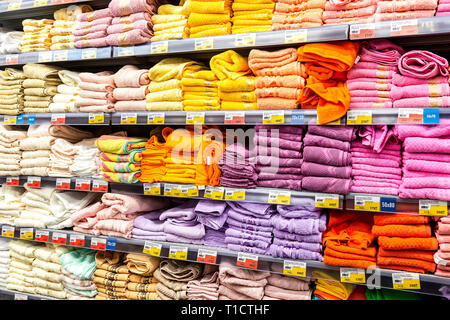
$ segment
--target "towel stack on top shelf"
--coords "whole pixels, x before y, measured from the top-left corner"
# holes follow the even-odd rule
[[[322,17],[324,9],[332,7],[333,5],[325,0],[298,0],[294,1],[290,0],[278,0],[276,4],[274,13],[272,19],[272,29],[275,30],[292,29],[316,27],[323,25]]]
[[[190,12],[190,0],[181,0],[179,6],[175,6],[170,4],[165,4],[158,7],[158,14],[153,15],[152,18],[154,35],[151,39],[152,42],[156,41],[176,39],[189,38],[189,28],[187,23]]]
[[[52,41],[52,36],[50,32],[53,27],[54,20],[48,19],[34,20],[36,19],[26,19],[22,21],[24,34],[21,40],[20,47],[20,52],[23,53],[37,51],[45,51],[50,50],[51,45]]]
[[[233,16],[231,20],[233,24],[232,29],[232,34],[243,33],[260,32],[272,30],[272,18],[275,5],[275,0],[261,0],[257,1],[249,0],[233,0],[232,8],[233,10]]]
[[[383,0],[379,0],[377,3],[375,16],[375,21],[399,20],[406,19],[425,18],[434,16],[436,9],[438,6],[438,0],[429,0],[425,1],[415,0],[401,1]]]
[[[231,34],[232,0],[213,1],[203,0],[190,0],[191,11],[188,19],[188,23],[190,30],[190,37],[203,37],[219,35]]]
[[[107,46],[107,29],[111,24],[113,18],[109,8],[97,10],[90,12],[86,12],[81,14],[77,17],[77,21],[76,28],[73,33],[75,42],[74,44],[75,48],[98,47],[103,47]]]

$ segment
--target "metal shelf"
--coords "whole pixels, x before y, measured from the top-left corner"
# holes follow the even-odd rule
[[[42,295],[26,293],[13,290],[5,289],[7,288],[0,287],[0,300],[64,300],[62,299],[58,299],[51,297]]]
[[[110,125],[111,121],[111,113],[37,113],[35,114],[23,114],[16,116],[12,116],[0,115],[0,123],[4,124],[15,125],[49,124],[58,125]]]

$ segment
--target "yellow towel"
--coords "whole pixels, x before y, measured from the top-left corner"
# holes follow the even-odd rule
[[[233,2],[232,7],[233,11],[251,11],[265,9],[272,10],[276,7],[274,2],[270,3],[245,3]]]
[[[254,92],[255,91],[243,92],[220,92],[219,90],[219,96],[222,100],[226,101],[243,102],[256,102],[256,96]]]
[[[187,19],[187,16],[183,15],[154,15],[153,17],[152,15],[152,20],[154,24],[154,25],[168,23],[179,21],[181,21]]]
[[[167,58],[162,60],[151,68],[149,71],[149,76],[152,81],[165,81],[173,79],[177,79],[181,80],[184,68],[195,63],[194,61],[188,59],[182,58]]]
[[[271,31],[271,25],[269,26],[245,26],[239,27],[241,26],[236,26],[232,28],[232,33],[234,34],[239,33],[243,33],[260,32]]]
[[[211,58],[210,63],[211,70],[215,73],[219,80],[223,80],[228,78],[233,80],[245,75],[251,74],[251,70],[249,68],[247,58],[243,57],[233,50],[229,50],[222,53],[216,55]]]
[[[316,285],[316,289],[318,289],[329,294],[339,298],[343,300],[347,300],[351,293],[353,289],[353,285],[346,283],[341,283],[335,278],[324,272],[315,270],[312,272],[312,276],[318,279],[315,281]]]
[[[258,110],[257,103],[234,102],[231,101],[222,101],[221,104],[221,110]]]
[[[193,27],[194,26],[210,25],[217,24],[224,24],[229,22],[231,18],[229,14],[208,14],[194,13],[194,12],[189,15],[188,22],[189,26]]]
[[[166,23],[155,24],[153,27],[153,30],[154,32],[161,31],[173,28],[180,27],[185,27],[187,24],[187,19],[182,19],[184,20],[180,20]]]
[[[170,89],[168,90],[156,92],[151,92],[146,95],[146,100],[147,102],[168,101],[182,101],[183,97],[182,90],[180,89]]]
[[[209,81],[201,79],[194,79],[188,78],[184,78],[181,80],[182,88],[194,86],[199,86],[212,87],[217,88],[218,86],[217,81]]]
[[[181,80],[173,79],[174,80],[170,80],[161,82],[154,81],[150,83],[148,87],[150,93],[151,92],[156,92],[161,91],[178,88],[181,88]]]
[[[207,14],[229,14],[231,11],[231,7],[229,2],[221,1],[202,2],[200,1],[192,1],[191,4],[191,11],[196,13]]]
[[[225,92],[231,92],[250,91],[254,91],[255,89],[256,77],[246,76],[242,77],[240,77],[234,80],[230,79],[226,79],[218,82],[218,87],[220,91]]]

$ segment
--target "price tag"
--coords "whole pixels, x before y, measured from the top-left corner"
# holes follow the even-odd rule
[[[256,35],[255,33],[251,33],[249,34],[239,34],[235,36],[235,46],[238,47],[255,46],[256,40]]]
[[[33,5],[33,7],[35,7],[47,5],[48,1],[49,0],[34,0]]]
[[[75,184],[75,190],[82,191],[90,191],[91,185],[91,180],[87,179],[76,179]]]
[[[143,184],[144,191],[144,195],[161,195],[161,184],[159,183],[154,183],[152,184],[146,183]]]
[[[33,228],[20,228],[20,239],[31,240],[33,240],[34,235]]]
[[[270,191],[268,197],[268,203],[273,204],[279,204],[286,205],[290,205],[291,197],[291,192],[289,191],[281,191],[275,190],[277,191]]]
[[[181,185],[165,184],[164,187],[164,196],[183,197],[197,197],[198,195],[198,188],[194,185]]]
[[[245,124],[245,112],[243,111],[235,111],[231,112],[226,112],[225,115],[224,120],[224,124]]]
[[[92,249],[105,251],[106,249],[106,243],[107,239],[101,238],[93,238],[95,237],[91,238],[91,243],[90,248]]]
[[[28,178],[27,176],[27,181],[26,185],[27,187],[36,188],[40,188],[41,186],[41,177],[39,177],[29,176]]]
[[[339,208],[339,195],[333,194],[326,194],[324,195],[315,195],[315,207],[322,208]]]
[[[294,29],[292,30],[285,30],[285,41],[283,41],[287,44],[296,43],[302,43],[307,42],[307,34],[308,30],[306,29]]]
[[[283,267],[283,274],[296,276],[305,277],[306,277],[306,263],[304,262],[289,260],[284,260]]]
[[[165,122],[165,113],[161,112],[157,112],[159,113],[149,113],[147,116],[147,124],[151,125],[155,125],[164,124]]]
[[[108,181],[100,180],[93,180],[92,183],[92,191],[97,192],[105,193],[108,192]]]
[[[393,288],[396,289],[412,289],[419,290],[421,289],[420,280],[419,274],[404,272],[396,272],[392,274]]]
[[[21,6],[21,0],[17,1],[10,1],[8,4],[7,12],[8,11],[15,10],[19,10]]]
[[[398,116],[397,123],[402,124],[422,124],[423,122],[423,109],[415,108],[401,108],[399,109],[398,110]]]
[[[2,228],[2,234],[1,232],[2,237],[4,237],[13,238],[14,236],[15,228],[12,226],[3,225]]]
[[[225,200],[238,201],[244,201],[246,193],[245,190],[241,189],[226,189],[225,192]]]
[[[118,55],[119,57],[126,56],[134,56],[134,46],[128,46],[126,47],[118,47]]]
[[[410,20],[405,20],[391,21],[391,36],[398,36],[411,35],[418,34],[418,24],[417,19],[412,19]]]
[[[52,235],[52,243],[57,244],[66,245],[67,239],[67,234],[57,232],[53,232]]]
[[[161,253],[162,245],[154,242],[149,241],[145,241],[144,250],[143,248],[143,253],[158,257],[162,254]]]
[[[58,51],[60,50],[53,52],[53,61],[67,61],[68,59],[68,52],[69,51],[65,50]]]
[[[354,203],[354,210],[371,211],[380,212],[381,206],[380,201],[380,197],[370,196],[355,196]]]
[[[53,55],[52,51],[42,51],[44,52],[39,52],[38,58],[38,62],[51,62],[53,57]]]
[[[362,24],[350,25],[350,39],[353,40],[361,39],[374,38],[375,36],[375,24],[373,23],[370,23],[366,24]]]
[[[188,251],[188,247],[184,246],[175,246],[171,245],[169,249],[169,258],[172,259],[187,260]]]
[[[17,117],[15,116],[10,116],[6,115],[5,114],[3,123],[6,125],[15,125],[17,121]]]
[[[85,243],[85,237],[84,235],[74,234],[70,234],[69,238],[69,242],[70,246],[84,247]]]
[[[224,196],[224,191],[225,193],[224,187],[218,187],[206,186],[206,188],[204,194],[204,198],[219,200],[222,200]]]
[[[204,124],[205,122],[205,112],[187,112],[186,115],[186,124],[190,125],[195,124]]]
[[[97,124],[104,123],[104,113],[102,112],[100,113],[89,113],[88,120],[89,124]]]
[[[284,124],[284,111],[282,110],[278,110],[274,111],[263,111],[263,124]]]
[[[216,264],[217,256],[217,251],[199,248],[198,250],[197,261],[198,262],[206,263],[211,264]]]
[[[24,294],[20,294],[16,293],[14,295],[14,300],[28,300],[28,296]]]
[[[438,216],[447,216],[448,214],[448,205],[447,201],[429,200],[419,200],[419,214],[421,215]]]
[[[195,44],[194,49],[197,50],[204,50],[213,49],[214,47],[213,39],[211,38],[206,38],[202,39],[195,39]]]
[[[82,49],[81,58],[82,59],[96,59],[97,55],[97,49],[95,48],[90,48],[86,49]]]
[[[7,65],[11,65],[18,64],[19,62],[19,55],[17,54],[14,54],[10,55],[6,55],[5,58],[5,64]]]
[[[150,48],[150,53],[153,54],[157,54],[168,53],[168,41],[159,41],[155,42],[152,42]]]
[[[19,177],[7,177],[6,180],[6,185],[9,186],[19,186]]]
[[[124,124],[133,125],[137,124],[137,113],[122,113],[121,115],[121,119],[120,124]]]
[[[365,270],[363,269],[349,268],[340,268],[340,282],[355,283],[364,283],[366,282],[365,275]]]
[[[33,240],[43,242],[48,242],[49,240],[49,231],[41,230],[36,230],[35,233],[35,239]]]
[[[57,178],[56,183],[56,189],[65,190],[70,190],[71,179],[69,178]]]
[[[370,110],[349,110],[347,113],[347,125],[368,125],[372,124],[372,111]]]
[[[257,269],[258,261],[258,256],[254,254],[246,253],[242,252],[238,252],[238,255],[236,265],[239,266],[253,269]]]
[[[51,114],[51,122],[49,122],[53,125],[61,125],[65,124],[66,119],[65,118],[65,114]]]

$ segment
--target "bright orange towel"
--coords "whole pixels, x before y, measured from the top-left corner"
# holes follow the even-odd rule
[[[436,264],[434,262],[430,262],[422,260],[414,259],[402,258],[398,258],[384,257],[378,256],[377,259],[377,263],[381,264],[382,265],[387,265],[403,267],[403,266],[408,267],[417,268],[425,270],[425,271],[434,272],[436,268]]]
[[[366,291],[366,287],[364,286],[356,286],[349,297],[348,300],[367,300],[365,293]]]
[[[350,267],[367,269],[371,266],[375,266],[377,262],[373,262],[365,260],[342,259],[341,259],[334,257],[325,255],[324,258],[324,263],[328,265],[340,266],[345,267]]]
[[[396,237],[391,237],[382,236],[378,237],[378,245],[389,250],[432,250],[436,251],[438,248],[438,243],[437,239],[433,237],[431,238],[424,238],[410,237],[406,238]]]
[[[389,225],[380,226],[374,225],[372,228],[372,233],[376,236],[406,237],[414,237],[427,238],[431,237],[431,229],[430,225],[418,224],[420,225],[409,225],[391,224]]]
[[[334,250],[329,247],[325,248],[324,254],[333,257],[341,259],[358,260],[365,260],[369,261],[376,262],[376,256],[372,257],[364,256],[356,254],[349,253],[337,251],[338,250]],[[375,251],[376,253],[376,248],[372,247]]]
[[[386,265],[378,263],[377,262],[377,266],[384,269],[389,269],[405,271],[410,272],[421,273],[425,273],[425,270],[422,268],[417,268],[404,266],[390,265]]]
[[[338,251],[342,253],[347,253],[360,256],[369,258],[372,257],[376,257],[376,253],[377,253],[376,247],[372,246],[369,247],[365,249],[356,248],[343,245],[330,241],[328,241],[326,245],[326,247],[335,251]]]
[[[380,247],[378,253],[379,256],[384,257],[395,257],[402,258],[415,259],[427,261],[432,262],[434,262],[434,252],[432,251],[420,250],[387,250],[382,247]]]
[[[392,224],[403,224],[407,225],[412,224],[428,224],[430,220],[428,216],[411,215],[403,214],[390,214],[378,213],[374,215],[374,224],[380,226],[382,226]]]

